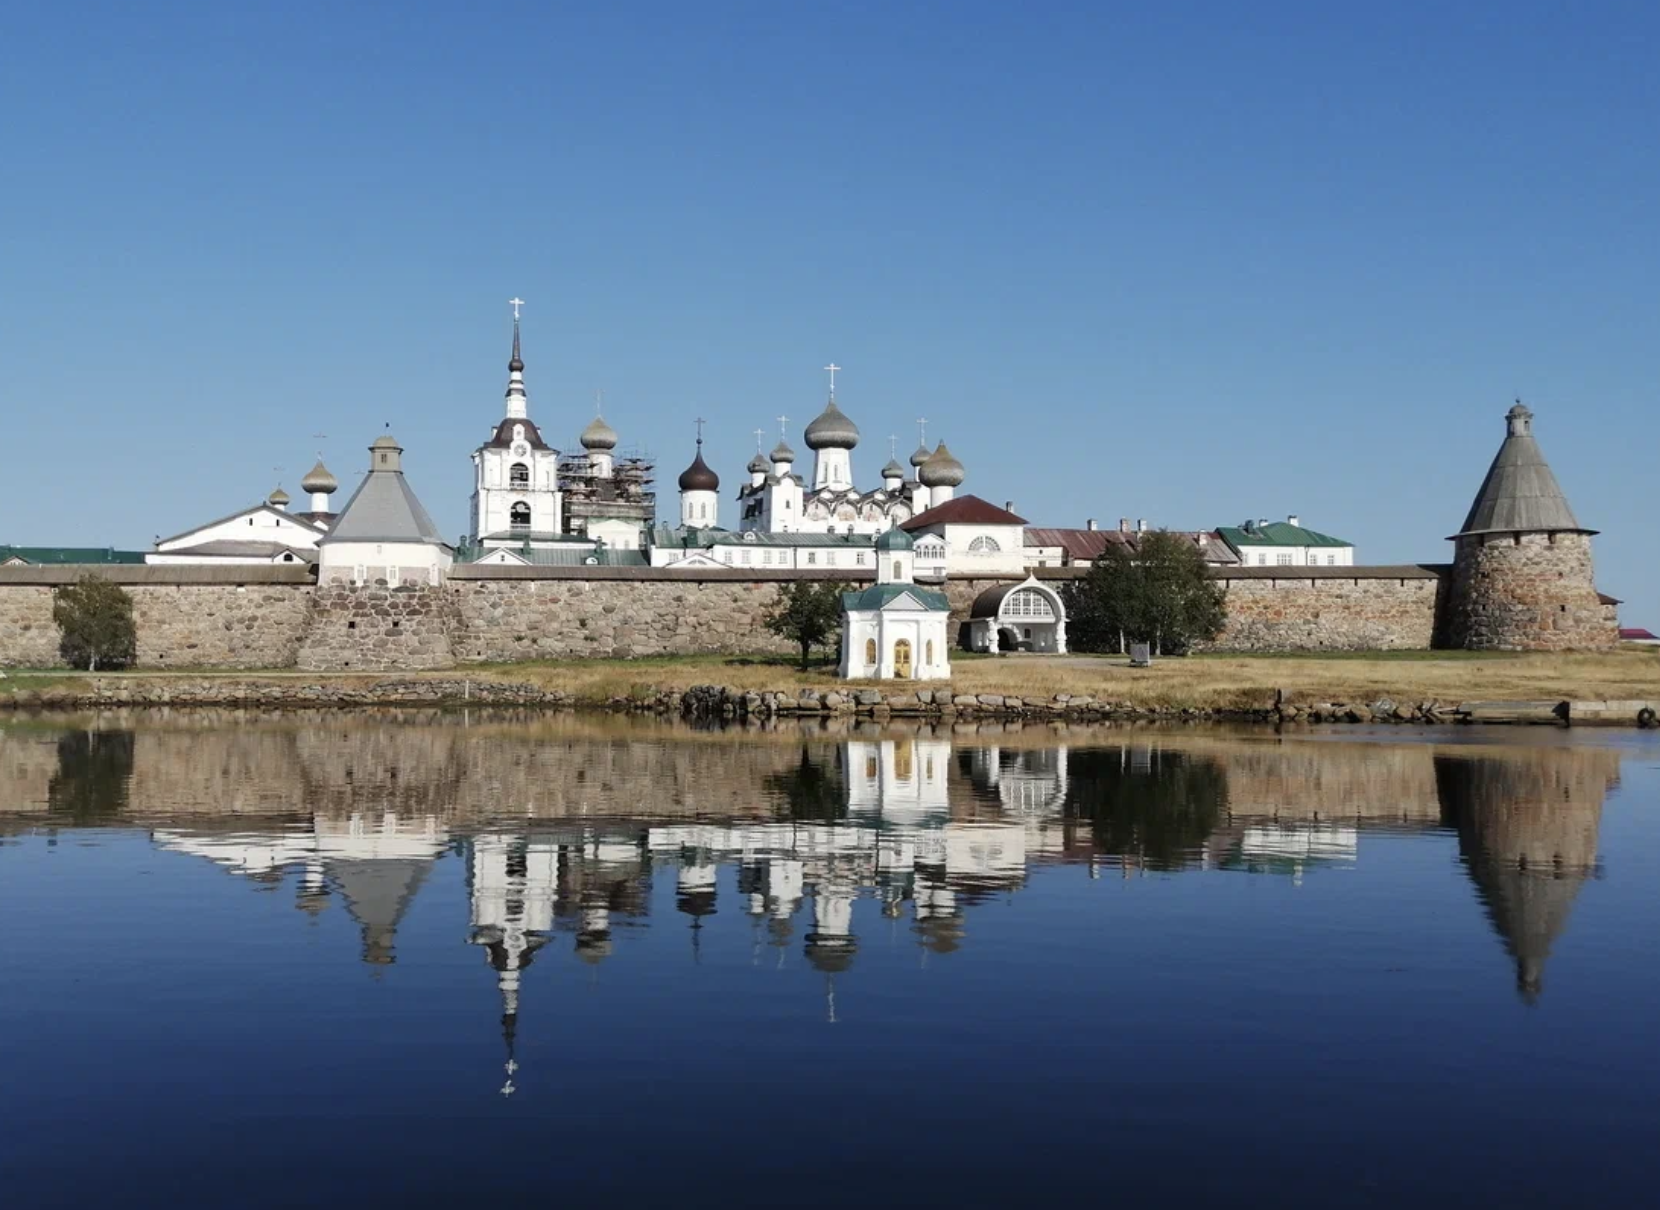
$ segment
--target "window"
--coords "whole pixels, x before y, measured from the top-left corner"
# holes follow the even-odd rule
[[[750,563],[751,559],[751,552],[747,549],[745,549],[740,552],[740,559],[742,563],[746,565]]]
[[[810,566],[816,564],[816,552],[810,551],[807,554],[807,562]]]
[[[510,508],[510,528],[518,530],[528,530],[531,523],[531,509],[527,503],[521,501],[513,504]]]
[[[1289,553],[1280,553],[1276,555],[1276,565],[1290,566],[1293,561],[1293,556]]]
[[[528,465],[516,461],[509,469],[509,481],[510,487],[523,490],[528,489],[530,485],[530,475]]]
[[[968,548],[969,553],[998,553],[1001,549],[1000,545],[995,539],[988,536],[980,536],[972,540]]]
[[[934,662],[934,643],[931,639],[926,641],[925,646],[925,663],[931,667]],[[929,771],[931,777],[931,765]]]
[[[396,566],[388,566],[386,576],[388,587],[397,587],[401,583],[400,574],[400,569]]]
[[[867,638],[865,645],[865,661],[866,665],[876,665],[878,658],[878,652],[877,643],[874,638]]]
[[[1045,594],[1033,589],[1022,589],[1013,593],[1006,601],[1001,611],[1001,617],[1028,619],[1035,621],[1050,622],[1057,620],[1051,601]]]
[[[892,579],[899,580],[903,578],[902,567],[902,561],[898,559],[894,559],[892,566]]]
[[[1257,553],[1257,563],[1259,566],[1266,565],[1267,557],[1265,553]]]
[[[361,584],[365,581],[366,575],[366,569],[364,565],[358,565],[354,566],[353,582],[357,584]]]
[[[1337,560],[1335,554],[1327,555],[1327,565],[1336,565]]]
[[[862,552],[856,552],[855,557],[855,564],[862,567],[865,563],[865,554]]]

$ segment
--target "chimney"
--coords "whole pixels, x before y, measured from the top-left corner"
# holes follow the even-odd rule
[[[1287,519],[1289,525],[1296,527],[1300,527],[1300,521],[1299,516],[1295,514],[1290,514]]]
[[[1014,503],[1011,499],[1005,502],[1004,510],[1011,513],[1014,511]]]
[[[1090,532],[1096,532],[1098,528],[1097,521],[1093,518],[1089,518],[1086,522],[1086,529]]]
[[[1136,533],[1146,533],[1147,527],[1144,519],[1136,519]]]
[[[1130,532],[1130,519],[1121,517],[1119,520],[1119,532],[1124,533]]]

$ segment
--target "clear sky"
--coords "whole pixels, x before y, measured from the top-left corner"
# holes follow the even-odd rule
[[[280,476],[290,493],[320,447],[349,492],[371,439],[390,422],[413,483],[447,535],[465,529],[471,450],[501,413],[513,294],[523,296],[530,410],[554,444],[571,449],[601,387],[622,441],[658,455],[667,514],[700,414],[730,501],[761,426],[769,448],[786,413],[793,442],[824,401],[824,363],[839,363],[838,399],[863,430],[854,476],[872,486],[894,433],[904,457],[923,415],[968,466],[968,490],[1055,526],[1128,516],[1183,529],[1288,515],[1356,542],[1362,562],[1441,560],[1503,434],[1502,414],[1519,394],[1581,522],[1597,529],[1600,584],[1626,601],[1625,620],[1660,627],[1653,517],[1655,387],[1660,364],[1660,6],[1651,2],[1221,3],[798,3],[157,3],[11,5],[0,33],[0,365],[0,542],[138,545],[259,499]]]

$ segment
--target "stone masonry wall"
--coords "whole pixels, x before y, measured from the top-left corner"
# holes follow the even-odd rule
[[[1436,631],[1442,577],[1404,577],[1394,578],[1243,578],[1226,580],[1226,623],[1222,634],[1206,650],[1243,652],[1302,651],[1419,650],[1430,648]]]
[[[453,623],[453,593],[449,588],[411,587],[392,588],[330,584],[316,588],[311,624],[298,652],[297,665],[303,670],[422,670],[454,667],[455,661],[450,636]]]
[[[138,642],[136,666],[150,669],[172,667],[276,668],[292,666],[311,613],[310,584],[144,583],[123,585],[132,597]],[[46,667],[60,664],[59,633],[52,614],[55,586],[47,584],[0,584],[0,667]]]
[[[1459,538],[1450,590],[1447,631],[1448,646],[1478,650],[1562,650],[1612,647],[1617,641],[1617,624],[1595,590],[1590,540],[1586,535],[1574,533],[1471,536]]]

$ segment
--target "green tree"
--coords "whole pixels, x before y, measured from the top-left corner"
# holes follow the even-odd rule
[[[839,583],[797,580],[782,587],[772,610],[764,619],[764,624],[770,632],[800,646],[800,668],[805,671],[809,666],[811,647],[827,645],[839,633],[842,613],[841,596],[846,586]]]
[[[59,588],[53,607],[53,617],[60,630],[60,652],[69,666],[96,671],[100,668],[120,668],[132,663],[136,654],[136,633],[131,595],[119,586],[98,576],[86,574],[75,584]]]
[[[1225,623],[1225,592],[1211,575],[1198,546],[1184,536],[1163,530],[1141,534],[1135,550],[1116,544],[1109,547],[1084,578],[1071,584],[1067,599],[1069,635],[1080,650],[1123,652],[1131,642],[1149,643],[1157,654],[1184,654],[1194,643],[1215,638]]]

